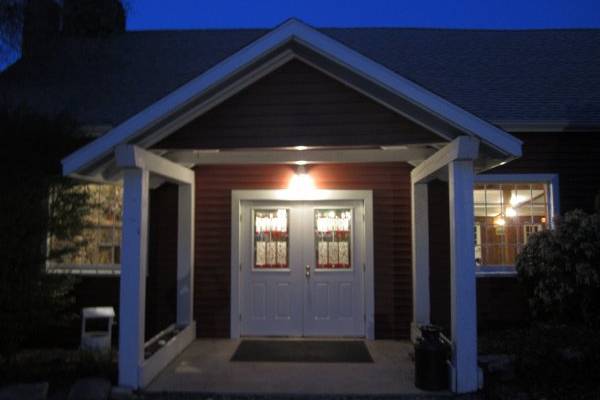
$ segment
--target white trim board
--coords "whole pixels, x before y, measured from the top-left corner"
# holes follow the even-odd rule
[[[433,115],[445,120],[470,136],[476,137],[503,153],[510,159],[521,155],[521,141],[491,124],[462,109],[346,46],[339,42],[296,19],[290,19],[252,43],[153,104],[116,127],[106,134],[63,159],[63,174],[68,175],[78,174],[98,160],[111,154],[116,146],[126,143],[132,144],[145,132],[150,132],[163,120],[191,102],[196,98],[274,50],[294,41],[311,48],[326,57],[362,76]],[[143,145],[147,147],[158,140],[146,138]],[[281,62],[294,55],[284,54]],[[222,97],[222,92],[216,95]]]
[[[373,235],[373,196],[371,190],[316,190],[309,196],[290,195],[288,191],[284,190],[233,190],[231,205],[231,282],[230,335],[231,339],[240,338],[241,326],[239,318],[241,313],[240,300],[241,283],[240,278],[240,225],[241,205],[242,201],[345,201],[363,201],[365,216],[364,249],[365,265],[364,284],[365,306],[365,328],[366,338],[370,340],[374,339],[374,258]]]

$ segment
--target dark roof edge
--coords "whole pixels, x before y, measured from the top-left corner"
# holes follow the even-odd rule
[[[311,25],[317,30],[397,30],[430,31],[478,32],[540,32],[545,32],[552,31],[556,32],[571,31],[600,31],[600,27],[559,27],[537,28],[521,28],[517,29],[501,28],[470,28],[448,27],[429,27],[385,26],[317,26]],[[219,27],[172,29],[129,29],[122,33],[151,33],[174,32],[217,32],[260,31],[269,31],[277,27],[256,27]]]
[[[600,132],[600,122],[581,122],[573,123],[569,121],[539,121],[517,120],[508,121],[492,120],[490,122],[508,132],[541,132],[539,133],[548,132]]]

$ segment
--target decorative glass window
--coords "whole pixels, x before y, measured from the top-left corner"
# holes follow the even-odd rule
[[[67,241],[51,237],[47,238],[50,252],[56,253],[66,248],[75,246],[77,250],[64,255],[58,260],[52,260],[47,267],[49,272],[69,273],[102,272],[118,272],[120,267],[120,254],[122,223],[122,188],[117,185],[105,185],[89,184],[80,186],[73,190],[87,191],[90,196],[91,205],[89,213],[84,217],[85,226],[81,234]]]
[[[289,257],[288,251],[289,247],[289,211],[286,209],[265,209],[254,211],[254,269],[288,269]]]
[[[351,269],[351,247],[352,209],[317,209],[314,211],[315,219],[315,235],[316,261],[317,269]]]
[[[484,267],[491,266],[514,265],[516,257],[532,234],[549,228],[548,185],[544,183],[514,183],[509,184],[501,183],[479,183],[474,185],[475,246],[475,252],[476,264]]]

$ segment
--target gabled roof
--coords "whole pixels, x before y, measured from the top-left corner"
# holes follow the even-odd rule
[[[567,126],[600,126],[600,38],[600,30],[529,30],[507,31],[485,30],[376,28],[333,28],[318,30],[474,114],[489,121],[505,124],[558,122]],[[19,102],[26,101],[39,111],[53,114],[66,110],[87,126],[115,126],[195,77],[266,33],[266,29],[237,29],[228,30],[134,31],[100,39],[63,37],[48,44],[49,52],[43,59],[22,59],[0,75],[0,101]]]
[[[299,21],[291,19],[269,32],[125,121],[103,136],[65,158],[63,164],[65,174],[87,174],[91,169],[111,158],[116,146],[126,143],[149,147],[167,136],[184,123],[215,106],[262,76],[295,58],[325,58],[329,64],[329,68],[336,68],[352,74],[351,79],[356,87],[365,87],[364,82],[386,92],[388,97],[393,97],[397,101],[384,100],[389,105],[401,113],[407,109],[419,114],[418,120],[446,140],[450,140],[458,135],[466,134],[480,139],[485,146],[505,158],[521,156],[521,141],[483,120],[343,44]]]

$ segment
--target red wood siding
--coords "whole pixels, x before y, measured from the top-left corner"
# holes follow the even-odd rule
[[[524,141],[523,152],[523,157],[491,171],[488,173],[558,173],[559,177],[561,213],[577,208],[592,212],[594,205],[594,198],[600,189],[600,169],[597,164],[600,159],[600,133],[584,132],[564,132],[562,133],[517,133],[513,135]]]
[[[446,328],[446,333],[449,334],[451,305],[450,300],[450,251],[449,228],[449,206],[448,187],[447,183],[438,180],[428,183],[428,189],[429,235],[430,245],[429,249],[430,265],[430,317],[432,323]]]
[[[178,189],[176,185],[167,183],[162,185],[158,188],[150,191],[149,224],[148,269],[146,295],[146,324],[145,335],[147,340],[176,321],[177,257],[177,223]]]
[[[424,128],[397,114],[319,71],[299,61],[291,61],[177,131],[153,147],[158,148],[241,148],[294,146],[298,145],[315,146],[340,145],[344,146],[359,145],[373,145],[439,142],[440,138]]]
[[[409,337],[409,328],[412,316],[410,216],[409,165],[402,163],[375,163],[377,164],[325,165],[310,166],[308,170],[319,189],[373,189],[374,203],[375,265],[375,333],[377,338],[388,338],[405,339]],[[195,304],[194,305],[199,337],[225,337],[229,335],[230,313],[230,271],[231,189],[276,189],[285,188],[294,171],[293,167],[284,165],[262,166],[213,166],[196,168]]]

